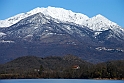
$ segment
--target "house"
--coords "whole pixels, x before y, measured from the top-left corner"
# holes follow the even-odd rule
[[[37,69],[34,69],[35,72],[39,72],[41,70]]]
[[[72,66],[72,69],[80,69],[80,66],[79,65],[76,65]]]

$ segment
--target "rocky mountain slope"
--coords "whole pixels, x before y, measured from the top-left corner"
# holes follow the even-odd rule
[[[90,18],[85,15],[79,13],[75,13],[69,10],[67,10],[60,8],[49,7],[47,8],[37,8],[29,12],[20,14],[2,21],[0,21],[0,51],[1,56],[0,57],[1,58],[0,63],[6,62],[14,59],[21,56],[31,55],[43,57],[44,56],[49,56],[54,55],[59,56],[69,54],[75,55],[80,57],[84,60],[95,63],[100,62],[111,60],[120,59],[124,59],[124,29],[120,27],[120,26],[101,15],[93,16],[95,17]]]

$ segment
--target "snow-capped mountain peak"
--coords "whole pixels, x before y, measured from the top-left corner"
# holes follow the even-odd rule
[[[5,27],[6,26],[8,28],[0,28],[0,50],[1,48],[0,54],[2,54],[2,58],[4,56],[3,60],[9,60],[8,55],[10,56],[17,55],[15,56],[30,55],[42,56],[57,55],[63,55],[70,54],[80,56],[84,59],[93,61],[93,59],[97,62],[98,58],[101,62],[101,58],[104,62],[106,59],[110,59],[114,57],[115,57],[116,60],[124,58],[124,51],[123,53],[124,45],[124,29],[117,25],[116,23],[112,22],[103,16],[99,14],[91,18],[90,18],[83,14],[79,13],[75,13],[70,10],[66,10],[62,8],[49,7],[45,8],[40,8],[38,7],[26,13],[22,13],[15,16],[7,19],[0,22],[1,26]],[[93,58],[96,56],[100,56],[100,59],[99,57]],[[85,57],[88,55],[89,58]],[[12,49],[7,49],[10,48]]]
[[[0,20],[0,27],[8,27],[14,24],[27,17],[37,13],[41,11],[39,10],[42,9],[38,7],[38,8],[32,10],[32,11],[25,13],[18,14],[12,17],[8,18],[4,20]]]
[[[100,18],[105,18],[103,15],[99,14],[93,17]]]
[[[17,15],[4,20],[0,20],[0,27],[8,27],[16,23],[25,18],[40,12],[47,16],[49,16],[55,19],[57,19],[62,22],[70,22],[78,24],[84,26],[84,25],[95,31],[104,31],[109,29],[113,29],[115,30],[119,28],[123,31],[124,31],[124,30],[120,28],[120,26],[113,22],[109,20],[103,16],[99,14],[91,18],[90,18],[87,16],[83,14],[79,13],[75,13],[70,10],[68,10],[61,8],[52,7],[48,6],[47,8],[41,7],[43,8],[38,7],[26,13],[22,13]]]
[[[119,27],[117,24],[109,20],[105,17],[100,14],[99,14],[95,16],[91,18],[90,18],[85,22],[83,24],[91,29],[95,31],[104,31],[110,29],[112,29],[114,27]]]
[[[79,13],[75,13],[70,10],[66,10],[62,8],[51,7],[49,6],[46,8],[37,8],[29,12],[40,12],[44,14],[45,15],[51,16],[52,17],[56,19],[60,19],[59,20],[64,22],[68,21],[69,22],[73,22],[77,24],[80,24],[87,19],[89,19],[89,17],[83,14]]]
[[[92,20],[93,20],[97,22],[102,22],[109,25],[117,25],[117,24],[107,19],[107,18],[100,14],[97,15],[89,19]]]
[[[62,8],[50,7],[50,6],[46,8],[41,7],[43,8],[38,7],[26,13],[22,13],[17,15],[4,20],[0,20],[0,27],[8,27],[16,23],[22,19],[26,18],[27,17],[40,12],[44,14],[44,15],[48,15],[56,19],[60,19],[59,20],[64,22],[68,21],[69,22],[73,22],[77,24],[82,24],[84,20],[85,21],[87,19],[89,19],[89,17],[83,14],[79,13],[75,13],[70,10],[66,10]]]

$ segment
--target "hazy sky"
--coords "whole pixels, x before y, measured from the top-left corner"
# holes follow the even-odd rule
[[[119,25],[123,27],[124,27],[124,0],[0,0],[0,20],[4,20],[5,19],[13,16],[20,13],[24,13],[29,11],[37,7],[46,7],[50,6],[57,7],[61,7],[65,9],[72,10],[73,12],[77,12],[82,13],[88,16],[88,17],[92,17],[98,14],[100,14],[104,16],[110,20],[117,23]]]

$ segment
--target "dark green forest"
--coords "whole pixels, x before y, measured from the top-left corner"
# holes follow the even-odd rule
[[[78,57],[71,55],[68,55],[64,56],[51,56],[42,58],[40,57],[30,56],[26,56],[20,57],[12,61],[0,65],[0,78],[3,79],[18,79],[27,78],[25,79],[32,78],[40,78],[47,79],[52,78],[63,79],[121,79],[119,80],[124,79],[124,60],[111,61],[100,63],[94,64],[87,62],[83,60]]]

